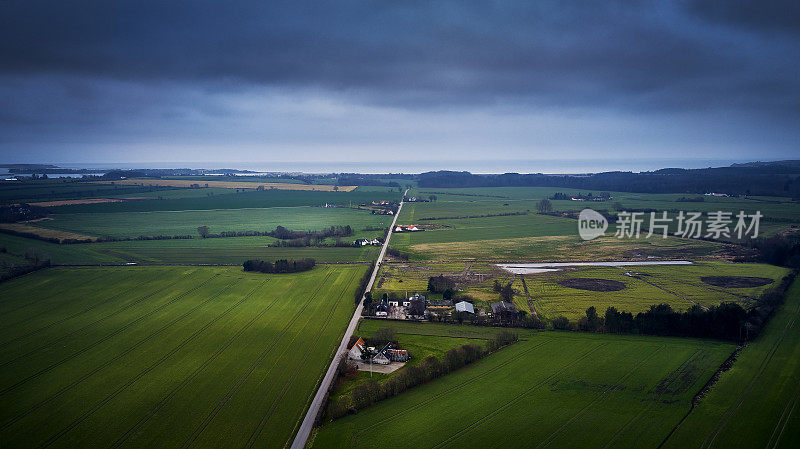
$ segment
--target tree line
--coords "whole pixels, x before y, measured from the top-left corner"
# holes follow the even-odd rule
[[[294,260],[289,260],[283,259],[272,262],[254,259],[245,261],[243,264],[244,271],[252,272],[271,273],[291,273],[311,270],[315,265],[315,260],[310,258],[304,258],[306,259]]]
[[[747,166],[737,166],[701,169],[665,169],[648,172],[635,173],[631,172],[607,172],[580,176],[508,173],[496,175],[478,175],[467,172],[441,171],[423,173],[418,176],[418,185],[422,188],[492,187],[515,186],[546,187],[559,187],[588,190],[652,193],[697,193],[720,192],[739,195],[757,195],[800,198],[800,166],[796,164],[775,163],[770,164]]]

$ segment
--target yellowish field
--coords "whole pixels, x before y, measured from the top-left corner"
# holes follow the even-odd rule
[[[621,240],[611,236],[606,236],[589,241],[583,241],[577,235],[571,236],[547,236],[481,240],[461,242],[421,243],[398,248],[403,251],[408,251],[414,258],[424,260],[506,260],[518,262],[527,260],[544,261],[626,260],[644,260],[651,256],[665,258],[715,259],[722,257],[723,245],[704,241],[674,238],[662,239],[633,239]]]
[[[96,181],[96,183],[103,184],[129,185],[152,186],[179,187],[187,188],[196,185],[203,187],[225,188],[232,189],[256,189],[261,186],[265,189],[286,190],[323,191],[335,191],[334,185],[312,185],[292,183],[278,183],[268,182],[264,183],[240,181],[207,181],[185,180],[157,179],[126,179],[114,181]],[[350,192],[357,188],[357,186],[338,186],[337,191]]]
[[[92,240],[96,240],[96,237],[75,233],[51,229],[42,228],[20,223],[0,223],[0,229],[3,229],[15,232],[27,233],[34,234],[42,238],[48,239],[71,240],[69,239],[84,240],[88,239]]]

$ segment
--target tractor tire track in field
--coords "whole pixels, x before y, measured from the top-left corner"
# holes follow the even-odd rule
[[[537,445],[537,449],[548,447],[557,438],[564,433],[566,429],[586,412],[592,408],[611,391],[615,390],[619,384],[632,376],[634,372],[658,353],[666,348],[666,345],[661,345],[645,357],[639,360],[637,364],[629,371],[624,374],[599,394],[591,401],[546,438]]]
[[[430,396],[423,400],[397,412],[385,418],[375,422],[355,432],[351,438],[351,447],[355,447],[356,442],[360,435],[388,422],[437,400],[441,397],[445,396],[453,392],[461,390],[468,385],[478,381],[491,374],[505,367],[519,358],[553,341],[549,339],[537,344],[533,344],[518,355],[509,358],[500,363],[441,392],[434,395]]]
[[[525,278],[521,277],[523,287],[525,295],[527,299],[527,303],[530,310],[533,316],[533,317],[538,319],[538,314],[533,301],[529,293]]]
[[[766,446],[768,448],[770,447],[777,448],[781,438],[800,398],[800,386],[799,384],[787,403],[780,417],[774,427]],[[776,439],[776,433],[780,427],[780,432],[778,433]],[[775,440],[773,445],[773,439]]]
[[[3,367],[16,361],[27,357],[41,350],[52,346],[59,342],[79,333],[84,330],[96,324],[122,312],[151,297],[177,284],[182,280],[180,279],[155,291],[137,298],[135,301],[116,311],[82,327],[74,331],[60,337],[52,341],[39,346],[29,351],[6,362],[0,363],[0,367]],[[196,272],[195,270],[192,274]]]
[[[60,289],[55,293],[48,296],[37,301],[27,302],[21,306],[8,311],[2,312],[6,315],[36,304],[49,300],[62,295],[65,292],[74,288],[75,287],[69,284],[66,288]],[[108,275],[105,273],[100,273],[99,275],[94,277],[90,277],[87,282],[92,283],[97,280]],[[19,323],[14,323],[8,326],[13,326]]]
[[[727,425],[730,420],[752,390],[759,379],[771,361],[775,353],[776,353],[789,330],[793,328],[797,318],[798,313],[800,313],[800,303],[796,308],[794,313],[785,326],[779,337],[773,344],[765,357],[762,361],[757,371],[749,381],[742,392],[738,395],[735,406],[730,406],[716,426],[716,431],[706,437],[701,446],[702,448],[709,447],[714,443],[719,434]]]
[[[319,283],[316,289],[303,306],[281,330],[279,334],[270,342],[251,365],[247,371],[240,376],[234,384],[189,437],[182,444],[181,448],[186,448],[190,446],[195,442],[221,411],[241,388],[250,376],[255,370],[277,345],[286,333],[293,325],[317,296],[322,287],[326,284],[332,273],[328,272],[324,280]]]
[[[645,283],[664,291],[665,292],[682,299],[694,305],[698,305],[700,307],[704,310],[708,310],[708,307],[705,306],[683,296],[677,293],[642,278],[638,277],[637,279]]]
[[[163,326],[154,332],[148,335],[111,359],[96,367],[71,383],[63,387],[59,390],[30,408],[10,421],[0,426],[0,431],[14,424],[63,394],[81,383],[104,368],[111,365],[115,362],[150,340],[157,335],[192,313],[215,298],[218,294],[201,303],[191,309]]]
[[[150,365],[106,397],[98,403],[91,409],[85,412],[70,424],[53,436],[43,444],[38,447],[43,448],[48,447],[57,441],[97,411],[131,386],[178,352],[218,321],[227,315],[249,298],[245,297],[229,307],[186,338],[156,361]],[[234,281],[223,288],[218,292],[210,296],[186,313],[172,322],[166,327],[170,327],[176,322],[217,298],[236,283],[238,281]]]
[[[739,298],[753,301],[757,301],[757,298],[746,295],[728,291],[722,289],[711,287],[712,286],[700,285],[691,283],[677,280],[672,280],[670,281],[682,284],[707,290],[722,293],[728,294]]]
[[[178,295],[168,302],[150,311],[136,319],[119,328],[113,332],[72,354],[45,368],[35,373],[0,391],[1,396],[23,384],[40,376],[86,352],[111,338],[162,309],[174,303],[189,294],[199,289],[218,275],[214,275],[191,289],[184,292]]]
[[[244,447],[249,449],[254,445],[257,438],[262,433],[263,429],[269,421],[275,409],[287,392],[294,380],[294,377],[289,377],[280,390],[282,392],[274,398],[270,406],[252,433]],[[308,349],[305,352],[304,356],[294,369],[293,372],[299,372],[305,365],[310,357],[312,350],[317,344],[330,323],[335,312],[342,301],[342,297],[346,295],[344,291],[334,306],[329,308],[330,309],[324,323],[316,334]],[[356,278],[358,274],[354,271],[353,275],[349,281],[344,285],[349,286]],[[298,423],[295,422],[295,429]],[[298,419],[302,420],[303,416]],[[316,392],[316,388],[312,391]],[[319,382],[319,376],[317,382]]]
[[[178,385],[173,389],[143,417],[119,438],[113,443],[112,447],[118,447],[127,442],[130,438],[174,397],[178,393],[190,383],[194,378],[214,361],[229,347],[239,339],[244,332],[248,329],[260,318],[277,303],[279,298],[276,297],[275,300],[270,303],[257,314],[234,334],[208,358],[202,363],[187,377]],[[260,290],[271,278],[267,278],[250,292],[245,297],[242,301],[249,299],[255,292]]]
[[[435,448],[444,446],[473,429],[478,425],[496,416],[500,413],[507,409],[526,396],[551,380],[555,377],[584,359],[593,351],[607,344],[608,343],[602,343],[591,348],[572,361],[563,366],[555,372],[526,390],[516,396],[501,406],[474,421],[433,446]]]
[[[658,394],[658,400],[648,402],[637,414],[632,417],[621,427],[617,430],[603,447],[602,449],[610,447],[615,440],[645,413],[650,411],[652,405],[656,403],[660,400],[664,393],[663,392]],[[681,363],[678,367],[668,374],[667,378],[681,371],[689,362],[693,360],[700,351],[699,347],[694,353]],[[666,386],[671,386],[679,379],[675,376]],[[667,389],[663,390],[667,392]]]
[[[107,298],[82,310],[71,315],[46,325],[38,329],[0,344],[2,346],[13,343],[31,336],[76,317],[88,312],[100,306],[118,298],[129,292],[127,289],[117,294]],[[147,284],[151,281],[143,281],[130,289],[135,291],[142,286]],[[37,315],[25,321],[30,321],[39,315],[53,312],[50,310]],[[130,276],[120,282],[124,282],[134,277]]]

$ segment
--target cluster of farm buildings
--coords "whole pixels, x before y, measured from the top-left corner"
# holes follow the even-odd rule
[[[424,295],[415,294],[404,298],[390,298],[384,297],[374,308],[374,317],[407,320],[429,320],[435,317],[441,317],[454,312],[460,313],[463,318],[468,320],[475,316],[490,318],[503,322],[510,322],[517,319],[519,314],[513,303],[502,301],[491,303],[491,313],[487,315],[485,311],[481,309],[476,310],[472,302],[464,301],[455,301],[446,299],[437,300],[427,299]]]
[[[348,355],[349,359],[357,361],[369,361],[374,364],[387,365],[393,362],[406,362],[410,357],[407,350],[398,348],[396,343],[390,342],[386,343],[383,347],[379,348],[372,346],[367,346],[364,340],[359,337],[353,345],[349,348]]]

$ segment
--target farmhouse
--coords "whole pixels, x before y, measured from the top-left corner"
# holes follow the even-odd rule
[[[500,301],[491,304],[492,312],[495,317],[501,321],[512,321],[518,319],[518,313],[516,307],[512,303],[504,301]]]
[[[361,360],[363,354],[365,350],[365,343],[363,339],[359,337],[357,341],[353,344],[349,350],[348,354],[348,358],[354,360]]]
[[[390,298],[388,302],[388,305],[392,307],[398,307],[400,304],[400,300],[397,296]]]
[[[357,246],[375,245],[379,245],[382,243],[376,238],[371,240],[369,239],[365,239],[361,238],[363,239],[357,239],[354,241],[354,245]]]
[[[394,232],[413,232],[422,231],[424,230],[415,225],[399,225],[395,227]]]
[[[375,312],[375,316],[381,317],[385,317],[389,315],[388,314],[389,305],[385,299],[382,299],[380,303],[376,306]]]
[[[465,301],[462,301],[455,304],[455,308],[457,312],[465,312],[473,314],[475,313],[474,310],[473,304]]]
[[[386,353],[388,352],[388,348],[385,347],[385,348],[380,351],[372,358],[372,362],[378,364],[384,365],[388,365],[391,361],[387,355]],[[387,343],[387,347],[389,346]]]

